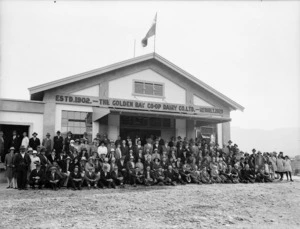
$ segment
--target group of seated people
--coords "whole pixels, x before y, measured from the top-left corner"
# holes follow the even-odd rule
[[[143,146],[138,138],[133,141],[129,138],[122,140],[112,141],[95,138],[92,147],[86,148],[85,143],[78,147],[79,140],[71,140],[67,152],[64,147],[60,153],[54,149],[46,156],[46,150],[40,146],[35,150],[21,146],[19,154],[23,155],[24,163],[28,165],[27,176],[14,176],[18,179],[26,179],[26,181],[20,182],[20,186],[27,182],[33,188],[49,188],[56,190],[65,187],[80,191],[84,186],[89,189],[125,187],[125,185],[143,185],[147,186],[158,185],[166,185],[189,184],[240,183],[271,182],[279,177],[273,167],[271,159],[274,155],[267,153],[262,154],[254,149],[250,155],[239,150],[236,144],[232,146],[230,141],[223,149],[214,143],[207,143],[205,139],[199,140],[190,139],[172,138],[168,143],[159,137],[155,138],[151,135]],[[16,175],[21,171],[18,166],[13,158],[12,162]],[[10,153],[14,154],[13,146]],[[29,161],[25,159],[28,154]]]

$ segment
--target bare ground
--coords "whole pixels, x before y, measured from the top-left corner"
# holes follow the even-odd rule
[[[265,184],[235,184],[193,185],[170,187],[129,187],[125,189],[84,190],[80,191],[75,191],[63,189],[58,191],[44,190],[34,190],[22,191],[7,189],[5,184],[0,184],[0,228],[281,228],[300,228],[300,179],[295,177],[295,182],[277,182]]]

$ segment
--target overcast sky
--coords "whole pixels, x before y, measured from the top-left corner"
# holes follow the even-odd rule
[[[136,56],[153,52],[153,37],[149,41],[149,46],[142,49],[140,42],[150,26],[156,12],[158,13],[157,24],[156,51],[159,54],[245,107],[245,112],[232,112],[232,126],[247,128],[271,129],[286,127],[300,127],[299,97],[300,59],[300,1],[234,1],[228,2],[218,1],[208,2],[204,1],[178,2],[140,2],[66,1],[45,1],[0,1],[1,18],[1,62],[0,97],[20,99],[29,99],[28,88],[44,83],[97,68],[133,57],[134,38],[136,41]]]

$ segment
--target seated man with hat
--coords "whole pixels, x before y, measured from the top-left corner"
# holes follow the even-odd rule
[[[171,165],[169,165],[167,170],[165,172],[165,184],[170,185],[171,185],[175,186],[176,184],[176,178],[173,170]]]
[[[111,173],[111,177],[116,185],[120,185],[121,188],[124,188],[124,178],[121,172],[118,171],[118,167],[116,164],[113,168],[113,171]]]
[[[127,176],[127,178],[129,183],[133,183],[135,168],[134,158],[132,155],[130,158],[130,162],[129,160],[126,165],[127,171],[128,178]]]
[[[70,173],[70,180],[73,190],[81,190],[81,188],[83,181],[82,176],[79,170],[79,166],[75,164],[74,171]]]
[[[133,171],[132,179],[134,188],[135,187],[136,187],[137,184],[144,184],[144,178],[143,171],[141,171],[139,167],[136,167],[134,173]]]
[[[29,178],[29,185],[34,189],[35,189],[35,185],[37,185],[40,190],[44,184],[44,172],[45,171],[41,170],[41,167],[40,162],[36,162],[36,168],[31,171]]]
[[[85,174],[84,178],[88,186],[89,191],[90,190],[92,185],[95,189],[99,188],[97,186],[97,178],[95,172],[94,172],[92,167],[90,167],[89,166],[88,171],[85,172]]]
[[[49,168],[50,172],[48,175],[47,180],[50,185],[50,186],[53,190],[58,191],[56,190],[60,187],[59,184],[61,178],[60,177],[57,173],[57,168],[56,166],[52,166]]]
[[[110,171],[107,165],[104,165],[103,168],[103,172],[101,173],[100,182],[100,186],[103,186],[103,188],[116,188],[113,178],[111,176]]]
[[[154,173],[153,172],[152,170],[151,172],[151,166],[149,165],[146,166],[145,176],[144,183],[146,186],[150,186],[154,184],[155,182],[156,184],[156,178]]]
[[[159,167],[156,171],[155,173],[157,184],[163,186],[165,183],[165,175],[163,171],[162,167]]]

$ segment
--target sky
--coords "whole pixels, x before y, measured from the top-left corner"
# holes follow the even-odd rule
[[[159,2],[115,1],[111,2],[99,1],[47,1],[0,1],[0,39],[1,45],[0,98],[29,99],[28,88],[34,86],[128,59],[134,57],[134,40],[136,40],[136,57],[153,51],[153,37],[148,41],[149,45],[143,49],[140,42],[149,29],[156,12],[157,12],[156,48],[157,53],[245,107],[244,112],[238,111],[231,112],[232,126],[241,128],[269,130],[280,128],[300,128],[300,90],[300,1],[190,1],[186,2],[176,1]]]

